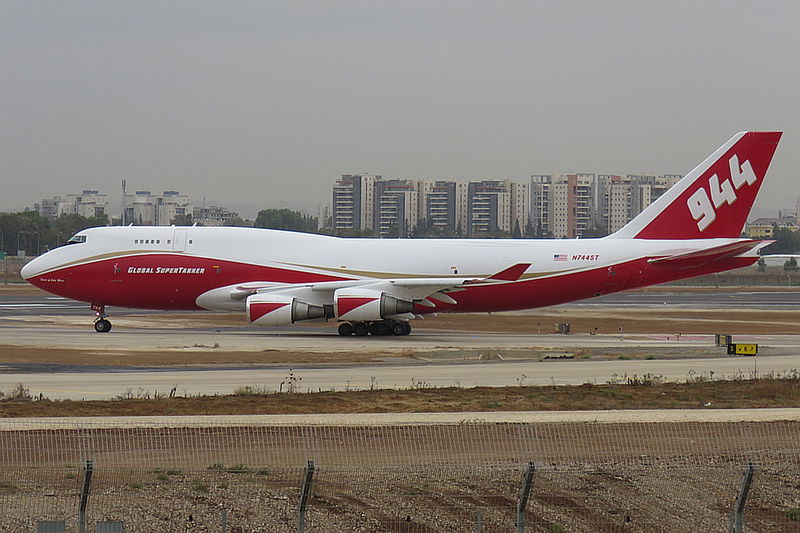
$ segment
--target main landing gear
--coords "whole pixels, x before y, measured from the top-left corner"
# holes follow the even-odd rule
[[[352,335],[361,336],[371,335],[376,336],[388,336],[392,335],[399,336],[404,336],[409,335],[411,331],[411,327],[408,322],[388,320],[367,322],[342,322],[338,329],[339,336],[348,336]]]
[[[112,324],[106,317],[108,316],[105,311],[105,305],[96,304],[92,304],[91,309],[96,311],[96,317],[94,323],[94,327],[97,333],[105,333],[110,332],[112,328]]]

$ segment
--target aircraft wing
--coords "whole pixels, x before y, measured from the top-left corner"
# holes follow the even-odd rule
[[[253,294],[280,293],[304,288],[316,292],[328,292],[332,294],[336,290],[355,287],[383,292],[404,300],[414,301],[426,306],[435,307],[434,301],[456,304],[456,300],[447,294],[463,290],[467,286],[478,284],[509,282],[517,281],[528,268],[531,263],[519,263],[487,277],[430,277],[387,279],[365,278],[349,280],[294,284],[280,284],[264,282],[251,282],[238,285],[231,290],[231,298],[235,300],[244,299]]]

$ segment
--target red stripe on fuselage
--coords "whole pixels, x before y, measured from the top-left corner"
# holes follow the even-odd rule
[[[72,299],[103,305],[155,309],[199,309],[194,302],[198,296],[211,289],[250,282],[307,283],[345,280],[346,278],[314,273],[174,254],[148,254],[101,261],[62,269],[29,279],[31,283],[49,292]],[[757,262],[755,257],[722,258],[694,268],[678,268],[667,263],[649,263],[643,258],[607,267],[515,282],[470,286],[451,295],[459,302],[455,305],[437,301],[435,308],[416,306],[415,312],[422,314],[437,312],[488,312],[518,310],[555,305],[605,294],[749,266]],[[204,269],[202,273],[129,273],[129,269],[156,268]],[[340,304],[339,316],[375,299],[353,297],[344,310]]]
[[[27,280],[32,284],[49,292],[72,299],[103,305],[152,309],[199,309],[195,302],[198,296],[211,289],[248,282],[306,283],[347,280],[342,277],[200,257],[175,254],[145,254],[127,256],[59,269]]]
[[[737,257],[711,261],[705,265],[686,269],[660,264],[652,264],[645,258],[635,260],[607,267],[510,283],[490,284],[471,286],[465,290],[449,294],[459,302],[454,305],[437,301],[434,308],[416,305],[414,312],[420,314],[443,312],[494,312],[529,309],[556,305],[637,288],[750,266],[756,262],[757,258]]]

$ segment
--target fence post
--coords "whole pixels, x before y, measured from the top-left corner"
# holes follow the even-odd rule
[[[525,510],[529,497],[535,467],[533,462],[529,462],[525,473],[523,477],[523,482],[520,488],[517,506],[517,518],[516,523],[517,529],[517,533],[524,533],[525,529]]]
[[[79,519],[78,527],[79,533],[86,533],[86,507],[87,507],[93,471],[93,464],[91,460],[87,460],[84,469],[84,477],[81,492],[79,510]]]
[[[221,513],[221,533],[227,533],[228,512],[227,509],[223,509]]]
[[[744,510],[752,482],[755,469],[755,465],[751,462],[748,466],[744,474],[741,487],[736,502],[734,511],[730,516],[730,533],[743,533],[743,526]]]
[[[305,474],[304,479],[303,486],[301,490],[297,524],[298,533],[305,533],[305,514],[310,494],[315,466],[313,461],[308,461],[306,468],[304,470]]]

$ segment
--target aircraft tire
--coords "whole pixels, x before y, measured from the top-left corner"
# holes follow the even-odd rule
[[[338,334],[341,336],[349,336],[353,334],[355,329],[352,324],[348,322],[344,322],[338,326]]]
[[[393,335],[397,336],[401,336],[406,335],[405,331],[405,327],[406,323],[404,322],[397,322],[392,326],[392,331]]]
[[[373,324],[375,329],[374,335],[383,336],[392,335],[393,332],[389,322],[384,321],[378,322]]]
[[[354,327],[354,332],[356,336],[365,336],[369,334],[370,330],[369,326],[365,323],[356,323]]]
[[[112,327],[111,322],[105,319],[100,319],[95,322],[94,325],[96,332],[101,333],[106,333],[111,331]]]

